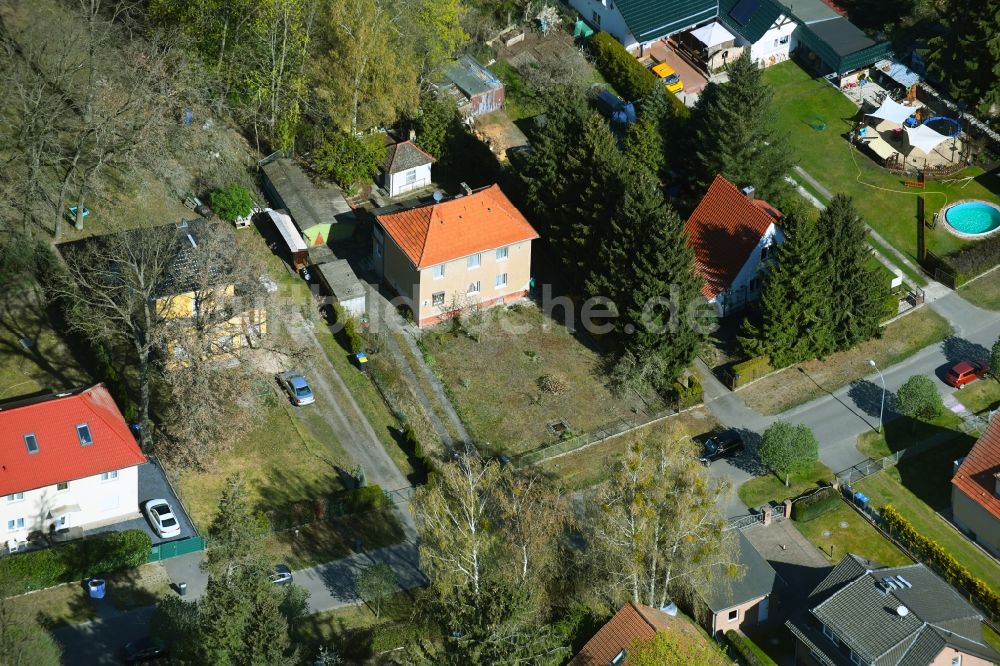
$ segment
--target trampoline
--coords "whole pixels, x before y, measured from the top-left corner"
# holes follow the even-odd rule
[[[941,133],[950,138],[958,136],[962,131],[960,123],[955,119],[945,116],[934,116],[923,121],[922,125],[929,125],[934,122],[939,121],[943,121],[952,125],[955,130],[949,134],[942,132]]]

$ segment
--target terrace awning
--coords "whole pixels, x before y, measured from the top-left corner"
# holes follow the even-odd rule
[[[735,40],[735,36],[728,30],[718,22],[713,22],[690,32],[693,37],[709,48],[731,41]]]
[[[908,117],[914,114],[915,110],[913,107],[905,106],[887,97],[878,109],[868,114],[870,116],[886,120],[902,125]]]
[[[926,154],[930,154],[939,144],[949,138],[932,129],[926,125],[921,125],[915,128],[905,128],[907,133],[909,144],[913,147],[919,149]]]

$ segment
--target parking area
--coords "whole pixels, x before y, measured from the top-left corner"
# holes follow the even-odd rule
[[[768,526],[759,525],[747,528],[743,532],[754,547],[768,562],[787,584],[786,610],[791,610],[795,604],[802,602],[832,568],[827,560],[808,539],[798,531],[790,519],[772,521]]]
[[[129,529],[141,529],[147,532],[150,536],[154,545],[169,541],[187,538],[196,535],[191,522],[180,502],[167,481],[164,470],[152,457],[147,464],[138,467],[138,511],[142,513],[142,507],[146,501],[153,499],[165,499],[169,504],[181,527],[181,531],[178,536],[167,539],[160,538],[151,527],[144,514],[138,518],[92,529],[87,529],[84,535],[89,535],[112,531],[121,531]]]

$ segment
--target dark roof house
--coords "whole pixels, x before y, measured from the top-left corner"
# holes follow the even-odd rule
[[[393,143],[386,146],[386,157],[381,167],[384,173],[391,174],[401,173],[417,167],[432,164],[436,161],[433,157],[418,147],[410,140]]]
[[[718,4],[717,0],[676,0],[672,2],[664,2],[660,0],[619,0],[615,4],[623,17],[629,30],[638,42],[649,42],[716,17]]]
[[[815,589],[810,597],[808,609],[788,620],[787,625],[797,639],[796,656],[800,663],[840,666],[867,664],[875,666],[925,666],[938,663],[964,663],[961,656],[967,656],[972,663],[991,663],[1000,660],[1000,654],[984,642],[982,632],[982,616],[956,591],[922,564],[887,567],[848,554]]]

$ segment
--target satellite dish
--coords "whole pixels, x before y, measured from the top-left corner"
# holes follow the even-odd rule
[[[442,192],[438,190],[437,190],[433,192],[433,198],[435,202],[440,202],[442,201],[444,196]]]
[[[897,607],[896,611],[899,617],[904,618],[910,613],[907,607],[903,605]]]

